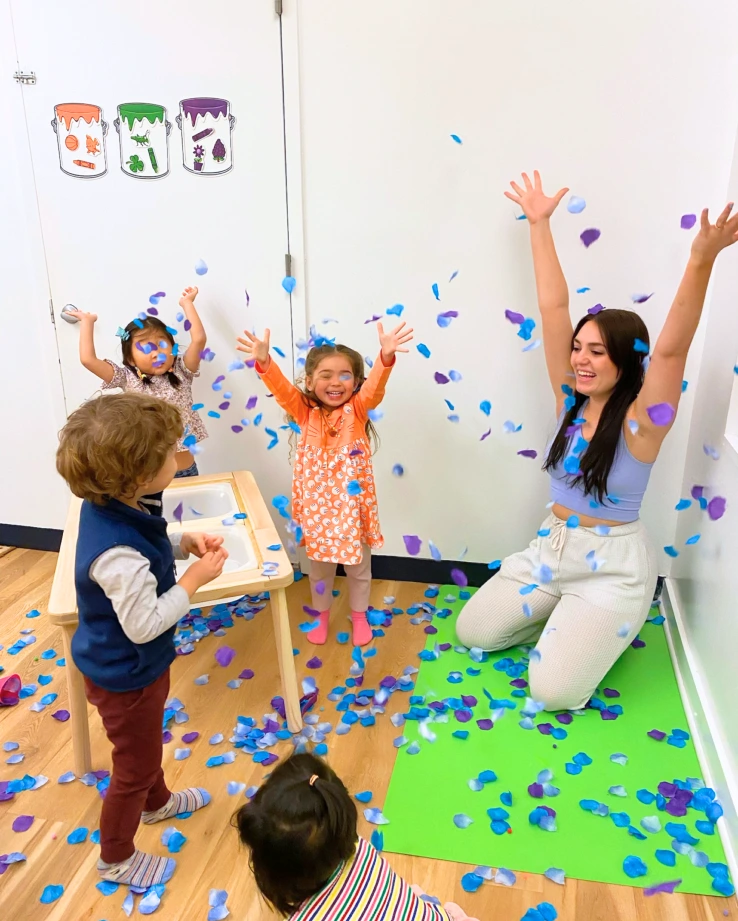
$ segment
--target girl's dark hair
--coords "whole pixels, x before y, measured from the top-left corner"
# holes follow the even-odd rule
[[[603,410],[591,443],[580,457],[580,473],[570,479],[582,483],[585,494],[592,495],[601,503],[607,494],[607,481],[615,456],[628,409],[638,396],[644,380],[644,354],[634,348],[636,339],[649,346],[649,334],[644,322],[636,312],[619,309],[607,309],[594,316],[586,315],[578,322],[572,337],[572,351],[579,332],[586,323],[593,322],[598,326],[608,355],[619,371],[618,380]],[[549,472],[564,460],[572,436],[567,433],[588,397],[574,390],[574,404],[566,413],[549,451],[543,469]]]
[[[233,823],[238,830],[241,842],[250,849],[250,865],[258,887],[267,902],[285,917],[297,911],[301,904],[321,890],[341,864],[354,854],[357,838],[357,809],[344,784],[325,762],[311,754],[303,753],[294,755],[277,767],[251,801],[240,808],[233,817]]]
[[[139,319],[132,321],[124,328],[128,336],[122,340],[122,356],[124,364],[136,371],[136,367],[133,357],[133,336],[143,330],[151,330],[156,336],[166,338],[173,348],[175,342],[174,338],[164,323],[156,317],[147,317],[143,320]],[[170,383],[176,390],[182,383],[175,373],[171,370],[165,373]],[[139,375],[143,384],[147,386],[150,382],[149,375]]]
[[[306,357],[304,372],[304,378],[312,377],[323,359],[339,354],[345,357],[350,364],[355,381],[356,392],[362,386],[366,378],[364,370],[364,358],[356,351],[347,346],[341,344],[335,345],[325,343],[311,348]],[[379,437],[375,427],[369,418],[365,427],[366,435],[372,449],[372,454],[379,446]],[[321,402],[303,381],[302,391],[305,404],[310,409],[316,406],[323,406]],[[294,421],[290,415],[287,420]]]

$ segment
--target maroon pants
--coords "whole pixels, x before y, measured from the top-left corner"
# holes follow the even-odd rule
[[[153,683],[145,688],[126,692],[106,691],[85,678],[86,698],[97,708],[108,738],[113,746],[112,760],[113,768],[109,786],[103,802],[100,825],[101,859],[109,864],[127,860],[134,852],[134,838],[140,822],[142,812],[158,810],[168,802],[171,794],[165,782],[162,767],[162,739],[164,706],[170,689],[170,675],[168,670]]]

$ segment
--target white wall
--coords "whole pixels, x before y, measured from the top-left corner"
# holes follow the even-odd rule
[[[374,358],[377,334],[364,320],[398,302],[433,357],[402,356],[388,388],[380,430],[384,442],[375,460],[386,553],[404,554],[402,534],[415,533],[435,541],[447,558],[456,558],[468,544],[470,560],[488,561],[527,544],[544,513],[547,485],[539,463],[516,456],[521,448],[543,449],[554,413],[540,350],[522,355],[522,342],[503,315],[506,307],[537,317],[527,227],[501,193],[521,170],[539,168],[551,189],[567,184],[589,204],[580,217],[561,210],[554,228],[570,287],[591,286],[589,294],[572,296],[573,318],[598,301],[610,307],[631,307],[631,293],[656,292],[640,310],[654,338],[665,317],[687,257],[691,235],[678,228],[681,214],[724,204],[738,110],[736,31],[738,8],[712,0],[700,11],[689,2],[624,2],[608,8],[578,0],[563,7],[538,1],[524,5],[376,0],[370,4],[324,0],[319,4],[286,4],[286,29],[299,25],[299,95],[308,319],[338,318],[328,332]],[[643,514],[659,546],[672,542],[692,398],[690,390],[654,474]],[[602,229],[602,239],[585,251],[578,234],[590,225]],[[433,382],[434,371],[462,372],[464,381],[441,387]],[[492,437],[479,441],[489,422],[476,408],[483,398],[492,401]],[[436,327],[436,313],[453,308],[461,314],[447,330]],[[455,402],[462,423],[448,423],[444,397]],[[297,119],[297,87],[288,94],[288,118]],[[519,435],[501,434],[506,419],[524,424]],[[404,463],[407,475],[399,481],[390,474],[393,464]],[[432,282],[440,284],[441,303],[431,295]],[[449,140],[452,133],[462,136],[462,147]]]
[[[14,53],[7,3],[0,7],[0,107],[9,117],[6,123],[14,126],[13,136],[17,143],[5,143],[0,180],[0,199],[2,206],[0,225],[0,276],[3,288],[3,304],[0,310],[0,341],[4,350],[0,365],[0,419],[2,424],[3,446],[0,456],[0,523],[48,528],[61,528],[66,517],[67,489],[55,472],[54,461],[58,431],[65,419],[60,371],[49,307],[49,298],[32,176],[28,167],[28,146],[25,134],[21,89],[10,79],[17,66]]]
[[[738,444],[723,437],[728,419],[728,407],[735,377],[733,370],[738,354],[738,260],[734,253],[725,253],[720,261],[704,328],[704,347],[697,385],[681,495],[688,497],[694,484],[705,486],[705,497],[723,496],[727,501],[727,512],[715,523],[695,506],[680,513],[675,542],[681,553],[674,564],[669,590],[673,594],[683,641],[708,720],[708,734],[718,753],[725,779],[724,799],[732,786],[734,840],[738,857],[738,820],[734,811],[738,808],[738,724],[731,706],[738,697],[738,672],[735,665],[735,653],[738,648],[738,619],[735,615],[735,569],[738,556]],[[738,147],[730,180],[730,195],[738,201]],[[705,443],[719,449],[718,461],[703,452]],[[684,548],[684,540],[699,532],[702,536],[698,544]]]

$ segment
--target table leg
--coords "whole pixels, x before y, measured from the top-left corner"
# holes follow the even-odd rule
[[[292,733],[299,732],[303,727],[303,723],[300,708],[298,687],[289,622],[288,607],[285,589],[281,588],[270,592],[275,635],[282,688],[288,728]]]
[[[88,707],[85,693],[83,677],[74,663],[71,653],[71,642],[76,629],[76,624],[62,626],[63,649],[66,661],[65,668],[67,683],[71,721],[74,767],[78,776],[82,776],[92,770],[90,738],[88,716]]]

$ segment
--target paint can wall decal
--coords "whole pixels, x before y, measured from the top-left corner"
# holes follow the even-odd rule
[[[228,100],[210,97],[195,97],[181,100],[179,113],[176,119],[182,135],[183,166],[190,172],[202,175],[219,175],[229,172],[233,165],[232,142],[232,133],[236,120],[230,112],[230,104]]]
[[[144,103],[126,103],[118,106],[118,115],[113,124],[119,136],[120,158],[121,169],[126,175],[140,179],[155,179],[162,178],[170,172],[168,139],[172,126],[168,121],[165,107],[156,104]]]
[[[80,103],[66,103],[55,105],[55,118],[50,122],[57,136],[60,167],[63,172],[75,178],[96,178],[106,174],[107,166],[105,138],[109,127],[103,118],[102,109],[96,105]]]

